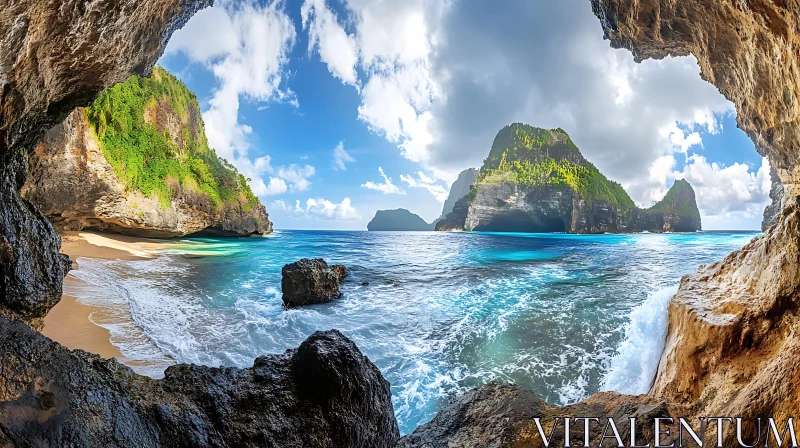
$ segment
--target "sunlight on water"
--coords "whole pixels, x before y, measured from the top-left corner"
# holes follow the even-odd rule
[[[427,421],[453,397],[490,380],[514,382],[529,388],[551,404],[573,403],[604,388],[634,393],[646,392],[656,368],[666,330],[666,304],[681,276],[746,244],[756,232],[716,232],[658,235],[621,235],[398,233],[283,231],[271,237],[234,240],[197,239],[176,241],[155,260],[127,261],[79,260],[80,270],[71,273],[91,288],[72,292],[83,301],[107,302],[130,309],[119,321],[103,324],[112,332],[112,341],[130,359],[159,358],[210,365],[250,366],[257,355],[293,349],[314,331],[336,328],[354,340],[390,381],[396,414],[404,434]],[[329,304],[283,311],[280,296],[280,267],[302,257],[320,257],[349,266],[352,275],[343,286],[344,298]]]

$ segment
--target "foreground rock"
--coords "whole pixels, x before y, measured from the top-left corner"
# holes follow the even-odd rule
[[[436,231],[466,230],[514,232],[618,233],[633,232],[692,232],[701,230],[701,221],[692,187],[684,180],[676,181],[661,201],[646,209],[637,207],[621,185],[606,178],[593,164],[586,160],[567,134],[562,129],[543,129],[516,123],[502,129],[497,135],[490,151],[471,190],[454,204],[452,211],[436,224]]]
[[[315,304],[327,303],[342,296],[338,286],[348,274],[346,267],[342,265],[328,265],[324,259],[309,259],[305,258],[296,262],[285,265],[282,269],[282,298],[285,308],[292,308]]]
[[[590,423],[589,440],[592,447],[599,446],[607,420],[612,417],[626,444],[629,440],[630,417],[635,417],[642,425],[637,424],[636,441],[643,444],[654,439],[652,419],[658,417],[668,417],[680,412],[663,401],[641,396],[627,396],[611,392],[600,393],[587,400],[574,405],[562,407],[550,406],[530,391],[514,385],[495,383],[488,383],[461,396],[443,410],[430,422],[419,427],[412,433],[399,440],[398,447],[410,448],[489,447],[544,447],[533,417],[538,417],[546,434],[550,434],[556,417],[603,417]],[[583,422],[573,424],[570,433],[570,447],[584,446]],[[554,432],[549,447],[564,447],[564,426],[562,421]],[[667,437],[661,439],[662,446],[670,444],[674,439]],[[617,446],[612,439],[606,441],[604,446]]]
[[[51,129],[29,155],[29,176],[21,191],[22,197],[30,201],[60,230],[93,229],[147,237],[173,237],[199,233],[210,236],[244,236],[271,233],[272,226],[265,208],[236,169],[219,159],[213,149],[208,147],[198,101],[185,85],[163,69],[157,67],[150,78],[134,77],[106,92],[88,109],[77,108],[65,121]],[[149,160],[146,164],[135,163],[141,159]],[[113,114],[113,121],[105,118]]]
[[[80,351],[70,351],[41,335],[22,322],[0,318],[0,357],[3,361],[0,381],[0,446],[125,446],[148,447],[168,446],[319,447],[392,447],[400,436],[391,404],[390,387],[377,368],[345,337],[335,330],[315,333],[297,348],[280,355],[263,356],[256,359],[251,369],[214,368],[191,365],[179,365],[168,368],[162,381],[135,375],[129,367]]]

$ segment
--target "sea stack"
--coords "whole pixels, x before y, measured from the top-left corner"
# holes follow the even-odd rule
[[[662,201],[647,209],[637,207],[621,185],[609,179],[584,157],[563,129],[542,129],[519,123],[502,128],[498,134],[474,184],[468,194],[457,201],[452,211],[436,224],[436,230],[444,231],[463,230],[514,232],[558,232],[591,234],[595,233],[666,232],[693,232],[701,229],[700,215],[692,187],[684,180],[676,181]]]
[[[381,210],[377,211],[373,219],[368,223],[367,228],[370,231],[430,231],[434,230],[434,224],[425,222],[421,217],[403,208],[392,210]]]

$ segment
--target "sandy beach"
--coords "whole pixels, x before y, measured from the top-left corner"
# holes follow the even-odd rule
[[[75,297],[65,294],[62,299],[46,316],[42,333],[53,340],[71,349],[79,349],[94,353],[106,358],[115,358],[121,362],[130,365],[141,365],[140,361],[129,360],[110,341],[110,331],[94,323],[93,320],[103,322],[104,318],[102,310],[82,303]],[[68,232],[62,235],[62,252],[68,254],[73,261],[73,269],[80,269],[80,258],[91,258],[113,260],[138,260],[156,257],[155,251],[167,245],[160,241],[90,232]],[[69,274],[64,281],[64,289],[69,290],[71,286],[80,286],[81,280]]]

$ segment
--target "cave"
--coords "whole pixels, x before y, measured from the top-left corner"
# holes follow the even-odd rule
[[[503,212],[494,216],[488,221],[479,223],[473,230],[480,231],[499,231],[508,232],[531,233],[542,233],[565,232],[566,230],[563,219],[545,216],[534,216],[522,210],[516,209]]]

